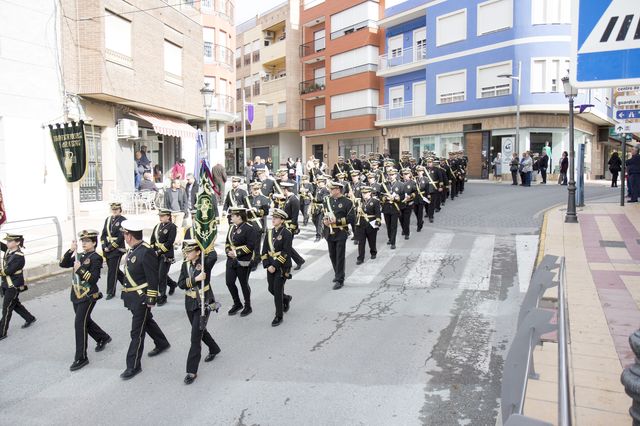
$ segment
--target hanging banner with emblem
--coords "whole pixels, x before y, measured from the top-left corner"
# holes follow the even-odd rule
[[[206,160],[201,160],[199,179],[199,185],[195,207],[196,212],[193,218],[193,231],[192,236],[197,242],[203,253],[207,254],[213,250],[217,232],[218,217],[217,216],[217,201],[213,191],[213,179]]]
[[[84,121],[80,121],[53,125],[49,125],[53,146],[63,174],[66,180],[70,183],[79,181],[84,176],[86,169],[86,149],[84,127]]]

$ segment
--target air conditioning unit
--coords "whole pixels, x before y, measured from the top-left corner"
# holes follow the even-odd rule
[[[134,120],[128,119],[119,119],[117,125],[117,138],[138,138],[138,122]]]
[[[264,32],[263,30],[264,38],[267,39],[273,40],[275,37],[275,32],[273,31],[265,30]]]

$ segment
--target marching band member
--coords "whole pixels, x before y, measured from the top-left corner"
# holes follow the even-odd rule
[[[363,186],[359,189],[362,195],[362,200],[359,200],[359,204],[356,219],[356,231],[358,235],[357,239],[358,243],[358,255],[356,263],[358,265],[363,263],[364,259],[366,244],[369,243],[369,250],[371,255],[371,259],[375,259],[377,255],[376,239],[378,230],[381,223],[381,208],[380,201],[372,196],[372,188],[367,186]]]
[[[105,220],[101,236],[101,243],[103,254],[106,259],[107,265],[107,293],[106,300],[110,300],[115,296],[116,286],[116,280],[122,284],[124,279],[124,275],[120,269],[120,263],[125,251],[124,235],[121,228],[121,224],[126,218],[121,215],[122,211],[121,203],[115,202],[110,204],[112,215]]]
[[[251,290],[249,284],[249,276],[251,269],[251,264],[254,254],[254,248],[256,244],[259,244],[258,235],[254,227],[247,223],[247,213],[245,208],[238,207],[230,209],[230,219],[232,224],[229,228],[225,245],[225,250],[227,257],[225,278],[227,287],[233,299],[234,304],[227,314],[234,315],[241,310],[240,316],[244,317],[252,313],[251,301],[250,298]],[[244,307],[240,300],[237,286],[236,285],[236,279],[239,281],[244,299]]]
[[[170,267],[173,262],[175,257],[174,250],[174,243],[176,239],[177,231],[177,227],[171,220],[171,210],[167,209],[159,209],[158,213],[159,217],[160,223],[156,224],[152,232],[150,243],[151,247],[155,250],[159,260],[159,267],[158,271],[159,279],[159,296],[156,305],[161,306],[165,304],[167,300],[167,294],[166,289],[168,284],[170,288],[169,294],[171,295],[175,292],[176,285],[175,281],[168,276]]]
[[[323,222],[325,227],[324,231],[324,235],[328,245],[329,254],[335,274],[333,290],[338,290],[344,286],[345,274],[345,264],[346,244],[349,234],[348,227],[355,221],[355,214],[352,201],[342,195],[343,183],[332,182],[330,188],[331,196],[324,199],[324,213]]]

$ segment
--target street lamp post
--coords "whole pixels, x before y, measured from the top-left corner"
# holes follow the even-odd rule
[[[521,155],[520,144],[520,108],[521,86],[521,73],[522,69],[521,62],[520,60],[518,63],[518,72],[517,76],[512,74],[502,74],[497,77],[504,78],[508,78],[512,80],[517,81],[516,102],[516,128],[515,143],[516,151]]]
[[[203,97],[203,104],[205,111],[205,158],[208,162],[209,158],[210,134],[209,113],[213,103],[214,94],[214,90],[209,87],[209,83],[205,83],[204,87],[200,91]]]
[[[570,157],[568,191],[568,203],[565,218],[565,223],[577,223],[578,221],[576,210],[576,185],[574,173],[575,158],[574,143],[574,98],[578,95],[578,91],[570,82],[569,77],[563,77],[562,80],[565,96],[569,101],[569,131]]]

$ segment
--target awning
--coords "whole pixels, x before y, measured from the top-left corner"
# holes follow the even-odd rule
[[[152,124],[153,128],[156,133],[170,136],[195,139],[197,136],[197,130],[184,121],[179,119],[161,115],[150,112],[142,112],[133,110],[129,113]]]

